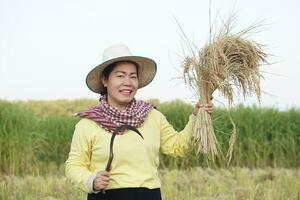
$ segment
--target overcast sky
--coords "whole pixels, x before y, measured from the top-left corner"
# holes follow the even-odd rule
[[[164,101],[179,99],[192,103],[195,101],[193,94],[182,80],[176,78],[182,75],[180,64],[182,52],[181,46],[182,42],[180,30],[174,18],[178,20],[188,37],[194,40],[201,48],[209,37],[209,0],[153,0],[149,1],[135,0],[92,0],[48,0],[0,0],[0,99],[16,100],[37,99],[57,99],[98,98],[98,95],[88,90],[85,84],[85,77],[90,70],[102,62],[102,53],[105,48],[113,44],[124,44],[128,45],[133,54],[152,58],[158,63],[158,72],[153,82],[145,88],[138,90],[137,99],[155,98]],[[262,96],[262,106],[275,107],[284,109],[300,105],[300,65],[300,29],[299,25],[300,13],[300,1],[296,0],[254,0],[250,1],[242,0],[213,0],[212,5],[212,15],[221,19],[226,17],[232,10],[239,11],[235,30],[241,30],[256,21],[264,19],[266,24],[262,31],[250,38],[256,41],[267,45],[266,52],[275,56],[270,57],[270,61],[277,64],[262,67],[264,78],[261,89],[265,92]],[[237,98],[235,103],[244,103],[248,105],[257,104],[256,99],[249,99],[245,101],[241,98]],[[219,95],[215,94],[215,101],[224,101]]]

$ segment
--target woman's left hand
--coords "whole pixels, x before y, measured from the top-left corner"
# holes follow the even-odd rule
[[[195,106],[193,113],[195,115],[197,115],[200,108],[204,107],[204,109],[208,114],[212,114],[213,112],[213,103],[209,102],[208,104],[203,104],[200,100]]]

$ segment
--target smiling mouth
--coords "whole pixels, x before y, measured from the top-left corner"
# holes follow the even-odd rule
[[[125,89],[124,90],[120,90],[120,93],[127,96],[129,95],[134,91]]]

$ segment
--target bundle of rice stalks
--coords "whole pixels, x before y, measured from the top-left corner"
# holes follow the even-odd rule
[[[205,46],[199,50],[195,45],[188,41],[185,35],[186,43],[189,49],[190,56],[185,57],[182,63],[184,71],[184,80],[196,93],[204,104],[209,103],[214,92],[217,90],[228,100],[229,105],[233,104],[233,99],[235,92],[243,94],[244,98],[248,96],[256,95],[259,101],[261,96],[260,80],[262,76],[258,66],[266,62],[267,55],[263,50],[263,45],[247,38],[256,31],[260,24],[255,24],[244,30],[237,33],[233,33],[232,28],[234,17],[230,17],[221,27],[218,33],[211,37]],[[213,157],[219,154],[220,148],[214,132],[211,116],[201,108],[198,113],[193,136],[195,141],[198,146],[198,152],[211,155]],[[228,159],[230,162],[233,147],[236,137],[235,125],[232,120],[234,128],[229,143],[229,150],[227,154]]]

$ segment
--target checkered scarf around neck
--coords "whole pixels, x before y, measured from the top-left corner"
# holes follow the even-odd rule
[[[107,101],[107,95],[103,95],[100,99],[100,105],[91,108],[85,111],[77,113],[74,115],[81,117],[87,118],[92,120],[99,124],[103,128],[107,131],[111,133],[119,126],[123,124],[131,125],[136,128],[140,127],[144,123],[145,119],[150,111],[154,108],[154,106],[144,101],[137,101],[134,99],[127,105],[126,110],[122,112],[115,108],[110,106]],[[118,134],[124,134],[124,132]]]

